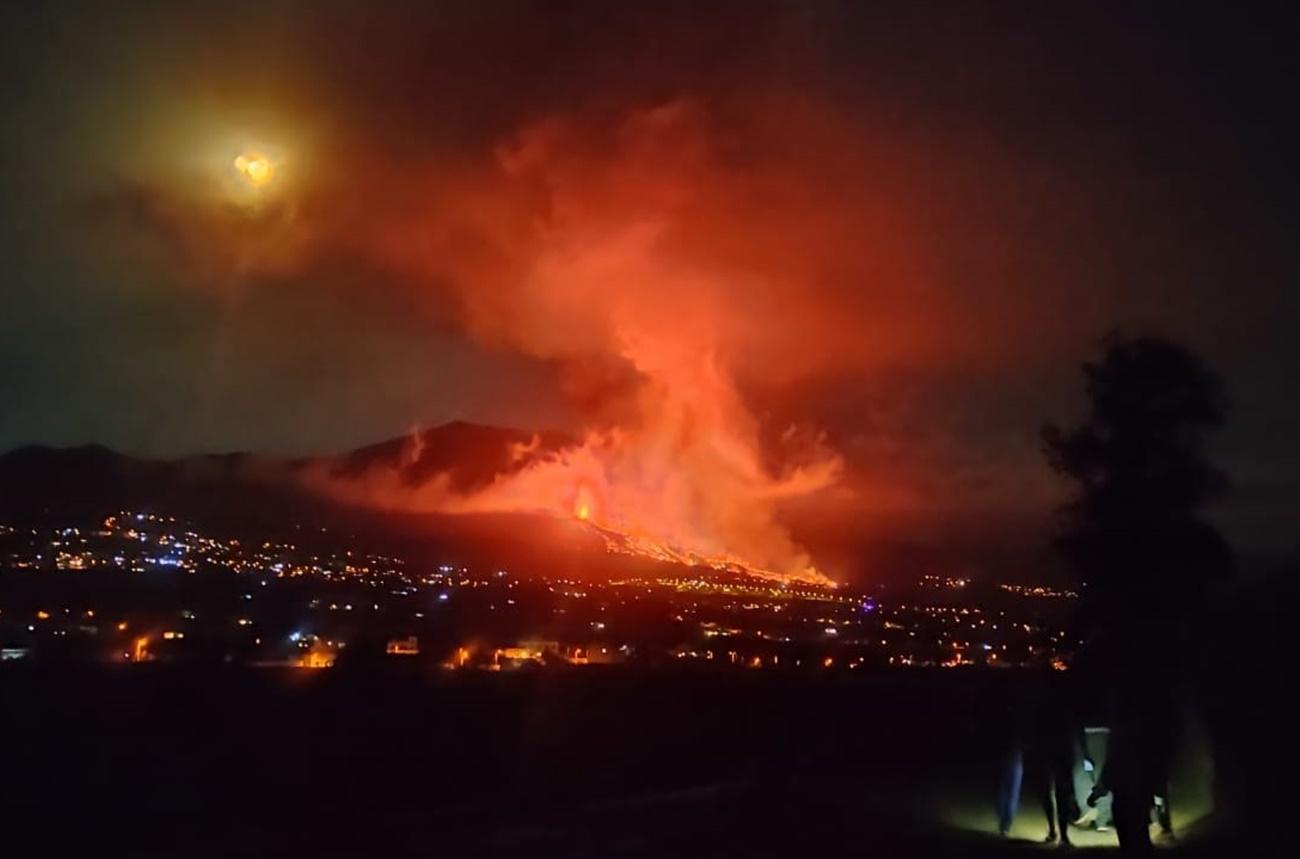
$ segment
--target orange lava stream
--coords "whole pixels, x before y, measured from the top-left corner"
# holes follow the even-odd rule
[[[640,537],[607,529],[591,523],[582,508],[578,510],[576,517],[602,538],[607,552],[696,567],[704,567],[715,570],[747,575],[767,581],[789,584],[799,583],[834,589],[838,584],[811,566],[802,571],[786,573],[758,568],[750,565],[737,556],[727,554],[709,555],[674,547],[647,537]]]

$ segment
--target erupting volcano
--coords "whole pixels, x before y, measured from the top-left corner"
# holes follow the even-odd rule
[[[754,423],[735,398],[724,400],[725,387],[715,392],[719,398],[688,402],[675,398],[666,387],[648,398],[644,420],[632,426],[591,432],[578,444],[542,453],[538,444],[515,452],[519,468],[497,475],[487,486],[462,494],[438,479],[393,496],[393,482],[379,496],[395,498],[401,507],[453,512],[538,512],[575,520],[599,533],[609,551],[719,569],[734,569],[770,578],[826,584],[827,580],[779,522],[778,511],[782,499],[812,493],[832,485],[841,466],[837,457],[823,449],[810,449],[804,462],[773,475],[764,468]]]
[[[683,355],[680,363],[635,361],[644,373],[636,388],[637,413],[625,425],[589,432],[581,443],[543,454],[536,443],[514,451],[521,468],[499,476],[482,489],[463,495],[436,490],[432,508],[461,512],[538,511],[575,519],[599,531],[609,550],[722,569],[735,568],[762,575],[816,582],[826,581],[777,519],[781,500],[816,492],[833,484],[840,470],[840,459],[821,445],[809,444],[798,462],[772,474],[765,465],[756,424],[727,375],[709,355],[690,360]]]
[[[782,504],[833,487],[843,463],[814,427],[787,420],[778,426],[752,409],[739,380],[781,381],[796,377],[831,347],[801,338],[799,324],[822,307],[806,286],[822,276],[804,260],[792,269],[790,257],[818,248],[799,212],[813,204],[784,175],[756,181],[752,170],[734,171],[717,148],[702,108],[690,102],[676,102],[624,116],[612,127],[554,121],[529,126],[496,149],[490,167],[443,178],[429,192],[437,201],[385,224],[364,244],[385,263],[455,296],[457,324],[486,346],[532,356],[551,365],[582,426],[576,443],[545,449],[539,444],[517,445],[505,467],[489,483],[468,488],[436,475],[415,482],[375,472],[329,486],[336,494],[398,509],[459,513],[538,512],[579,522],[599,533],[611,551],[805,582],[828,582],[780,519]],[[823,337],[850,339],[841,329],[816,323]],[[353,241],[376,227],[369,222],[348,231]]]
[[[578,443],[547,447],[537,435],[530,442],[513,444],[493,477],[466,487],[446,468],[417,476],[430,449],[420,433],[412,433],[402,456],[390,465],[372,466],[346,477],[335,471],[313,473],[319,484],[351,501],[396,509],[446,513],[536,513],[572,521],[600,536],[607,551],[720,570],[730,570],[779,581],[831,585],[778,519],[781,501],[814,493],[834,485],[841,467],[840,459],[816,440],[805,445],[798,462],[772,474],[765,465],[756,425],[724,374],[706,359],[692,385],[671,386],[645,382],[639,393],[645,409],[631,425],[591,431]]]

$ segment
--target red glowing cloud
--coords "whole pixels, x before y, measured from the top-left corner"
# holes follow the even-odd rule
[[[697,106],[683,102],[634,113],[594,140],[589,126],[551,122],[532,127],[498,148],[489,174],[419,216],[385,226],[376,248],[418,281],[452,285],[465,327],[482,340],[580,368],[593,363],[614,368],[623,383],[587,404],[592,426],[580,444],[545,456],[471,494],[458,494],[435,482],[412,491],[366,492],[397,506],[453,512],[542,511],[577,518],[610,533],[618,547],[635,552],[720,566],[733,565],[815,580],[822,576],[778,520],[779,503],[833,487],[842,467],[838,456],[815,438],[773,463],[760,442],[760,425],[737,387],[736,370],[767,367],[797,374],[825,344],[812,337],[800,345],[766,342],[788,323],[770,316],[771,302],[800,303],[799,279],[734,253],[743,246],[762,248],[780,226],[733,215],[752,189],[723,167]],[[778,212],[782,225],[798,213]]]
[[[775,408],[811,381],[847,375],[859,378],[991,361],[1016,337],[988,341],[988,318],[1018,304],[976,302],[954,286],[946,249],[930,240],[962,175],[936,169],[936,150],[910,146],[905,135],[866,130],[802,99],[761,98],[719,114],[690,98],[611,114],[560,116],[526,124],[480,153],[389,162],[368,160],[343,150],[319,153],[315,163],[357,165],[351,172],[308,175],[272,209],[218,212],[239,230],[205,229],[217,215],[178,218],[176,229],[208,269],[230,260],[229,282],[319,275],[331,259],[355,259],[376,276],[367,289],[403,294],[411,306],[490,349],[548,361],[582,423],[575,445],[526,455],[488,484],[466,491],[441,474],[413,486],[398,473],[316,476],[320,488],[352,501],[397,509],[450,513],[539,512],[578,520],[603,533],[611,549],[721,567],[737,565],[783,577],[822,581],[824,574],[784,521],[787,508],[840,510],[863,499],[910,498],[911,489],[852,479],[848,463],[813,415]],[[264,251],[267,212],[292,214],[275,222],[284,239]]]

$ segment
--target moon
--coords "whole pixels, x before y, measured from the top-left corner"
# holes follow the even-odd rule
[[[250,153],[237,156],[233,163],[235,168],[245,179],[251,185],[256,188],[264,186],[272,180],[274,173],[273,164],[264,156]]]

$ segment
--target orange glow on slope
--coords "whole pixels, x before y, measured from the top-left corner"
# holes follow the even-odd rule
[[[593,506],[593,502],[590,490],[585,485],[579,487],[574,507],[574,515],[579,521],[586,522],[590,519]]]

